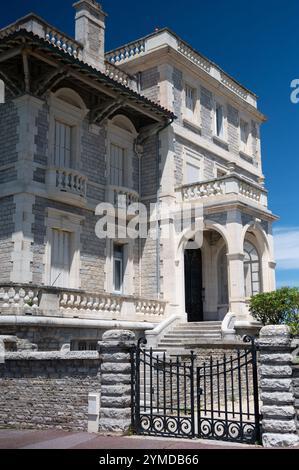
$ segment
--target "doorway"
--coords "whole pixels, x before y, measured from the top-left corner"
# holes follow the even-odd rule
[[[199,322],[203,321],[203,293],[202,270],[202,254],[201,249],[192,250],[190,249],[186,249],[184,255],[185,284],[185,304],[186,312],[188,316],[188,322]]]

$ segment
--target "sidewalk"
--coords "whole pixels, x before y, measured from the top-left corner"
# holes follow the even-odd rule
[[[258,446],[251,446],[243,444],[229,443],[215,441],[172,439],[129,436],[131,437],[105,436],[101,436],[82,432],[76,433],[72,433],[56,430],[41,431],[23,430],[2,430],[0,432],[0,449],[245,449],[252,448],[250,449],[262,448]]]

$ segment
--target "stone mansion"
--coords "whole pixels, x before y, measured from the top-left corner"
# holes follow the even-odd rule
[[[194,323],[207,327],[207,323],[219,327],[223,337],[233,337],[256,326],[248,311],[248,299],[257,292],[275,290],[275,264],[273,252],[272,223],[277,219],[268,208],[261,156],[260,127],[266,119],[258,109],[256,96],[168,29],[160,29],[147,36],[109,52],[105,51],[105,13],[95,0],[81,0],[75,3],[75,38],[70,37],[33,13],[0,30],[0,180],[1,184],[0,291],[0,333],[10,347],[37,348],[41,351],[94,349],[104,331],[117,327],[133,330],[140,335],[147,334],[154,344],[177,324]],[[102,202],[116,203],[119,195],[126,196],[127,203],[140,201],[148,207],[152,203],[181,206],[190,202],[203,206],[203,242],[201,248],[190,250],[185,243],[189,233],[178,236],[170,220],[169,240],[162,237],[163,224],[159,225],[156,239],[99,239],[94,231],[99,218],[95,209]]]

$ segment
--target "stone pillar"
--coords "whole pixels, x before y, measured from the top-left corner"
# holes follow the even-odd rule
[[[124,330],[111,330],[104,333],[102,340],[99,344],[99,350],[102,362],[101,367],[101,399],[100,410],[99,433],[124,433],[128,431],[131,425],[131,359],[130,352],[135,344],[135,336],[133,332]]]
[[[286,447],[295,445],[299,443],[299,439],[296,433],[296,423],[294,401],[295,401],[292,382],[292,363],[290,329],[286,326],[268,326],[261,329],[259,342],[260,350],[260,396],[262,404],[261,412],[263,417],[262,426],[262,438],[264,447]]]

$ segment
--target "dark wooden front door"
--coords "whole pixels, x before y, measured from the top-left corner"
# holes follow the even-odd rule
[[[203,321],[203,304],[202,291],[203,293],[202,284],[202,254],[200,249],[195,250],[185,250],[185,303],[186,311],[188,315],[188,322],[196,322]]]

